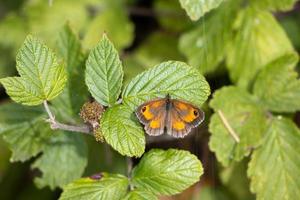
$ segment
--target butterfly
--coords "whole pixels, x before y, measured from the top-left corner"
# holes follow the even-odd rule
[[[160,98],[146,102],[138,107],[135,113],[139,120],[144,126],[145,131],[148,135],[155,136],[161,135],[165,132],[170,135],[177,138],[182,138],[186,136],[191,130],[193,128],[197,127],[204,119],[205,115],[203,111],[195,106],[187,102],[175,99],[171,99],[169,95],[164,98]]]

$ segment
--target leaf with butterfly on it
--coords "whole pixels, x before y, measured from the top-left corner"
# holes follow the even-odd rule
[[[267,122],[267,117],[265,111],[255,98],[245,91],[235,86],[231,86],[229,87],[224,87],[218,90],[214,93],[213,98],[210,102],[210,107],[212,107],[215,112],[210,119],[209,128],[211,135],[209,143],[209,146],[212,151],[216,153],[217,160],[227,167],[232,161],[239,161],[250,154],[252,148],[258,146],[259,142],[263,135]],[[239,138],[239,142],[232,134],[233,134],[230,128],[234,131],[234,134]]]
[[[98,44],[90,53],[86,63],[86,76],[85,80],[89,90],[94,98],[100,103],[105,106],[111,106],[115,104],[120,94],[122,85],[123,77],[123,73],[122,64],[119,58],[118,52],[110,41],[104,33],[101,40]]]
[[[125,88],[122,94],[122,99],[124,104],[129,106],[133,111],[140,105],[145,102],[159,97],[164,98],[168,94],[173,98],[187,101],[199,107],[205,102],[210,94],[210,89],[209,85],[203,76],[194,68],[190,66],[185,63],[177,61],[167,61],[169,62],[164,62],[155,66],[133,78]]]
[[[84,199],[95,200],[119,200],[123,198],[126,194],[128,185],[128,178],[122,175],[116,174],[100,173],[96,178],[92,177],[79,179],[67,185],[63,188],[63,192],[58,200],[80,200]]]
[[[65,71],[64,66],[58,63],[55,54],[45,45],[41,43],[38,39],[28,35],[23,44],[16,57],[17,69],[21,77],[9,77],[0,79],[0,81],[4,86],[8,95],[9,95],[11,99],[18,103],[31,106],[40,104],[44,101],[48,101],[53,99],[61,93],[65,85],[67,80]]]
[[[213,9],[218,7],[224,0],[179,0],[180,3],[182,8],[185,10],[190,18],[195,21],[199,19],[201,17],[206,13]]]
[[[189,187],[198,181],[203,172],[203,169],[201,163],[196,156],[187,151],[181,150],[172,149],[166,150],[156,149],[152,149],[144,155],[138,165],[133,169],[132,176],[132,182],[135,187],[144,190],[146,190],[158,195],[173,195],[181,192]]]
[[[258,75],[255,82],[254,87],[254,94],[259,98],[261,103],[270,111],[277,112],[295,112],[300,110],[300,81],[298,77],[298,73],[294,69],[299,59],[297,53],[288,54],[279,58],[272,62],[267,65]]]
[[[101,118],[101,130],[106,142],[109,144],[122,155],[139,157],[144,153],[145,149],[145,137],[144,132],[135,115],[130,108],[125,105],[117,105],[107,109]]]

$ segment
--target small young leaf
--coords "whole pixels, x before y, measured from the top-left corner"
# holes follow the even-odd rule
[[[293,48],[287,36],[282,28],[271,13],[264,11],[256,10],[251,7],[241,11],[236,23],[236,27],[238,31],[233,41],[229,46],[227,57],[227,67],[228,67],[231,79],[239,86],[248,89],[257,74],[266,64],[279,57],[289,52],[293,52]]]
[[[55,189],[55,187],[62,187],[76,179],[81,177],[87,164],[87,148],[86,144],[82,135],[75,134],[59,131],[61,132],[54,133],[58,135],[53,136],[44,150],[43,155],[34,162],[32,166],[34,168],[38,168],[42,172],[42,176],[35,178],[35,182],[37,186],[41,188],[47,186],[48,186],[52,189]]]
[[[152,193],[148,191],[144,190],[132,190],[134,191],[130,191],[123,200],[158,200],[158,197]]]
[[[123,73],[121,61],[120,61],[117,50],[114,47],[105,34],[104,34],[101,41],[99,43],[90,53],[86,65],[86,83],[93,97],[100,103],[105,106],[111,106],[115,104],[118,98],[121,91],[122,82],[123,78]]]
[[[180,3],[182,7],[186,11],[188,15],[191,19],[196,21],[206,13],[213,9],[218,7],[223,1],[224,0],[179,0]]]
[[[189,66],[183,62],[173,61],[167,61],[169,62],[164,62],[140,74],[133,79],[126,87],[123,92],[122,97],[124,104],[125,104],[131,107],[131,109],[135,109],[139,105],[149,100],[159,97],[164,97],[168,94],[170,94],[172,98],[182,99],[191,102],[197,106],[201,106],[207,99],[210,94],[210,88],[207,82],[203,76],[194,68]]]
[[[206,20],[201,21],[201,23],[194,29],[183,34],[179,41],[179,48],[182,53],[187,57],[189,64],[198,68],[204,74],[213,72],[224,58],[228,42],[232,39],[233,33],[232,26],[237,14],[237,10],[239,7],[239,0],[234,0],[232,1],[224,2],[213,14],[211,17]],[[222,20],[222,26],[218,23]]]
[[[57,110],[64,110],[64,112],[58,112],[55,116],[62,115],[64,119],[70,121],[77,117],[81,107],[87,99],[88,93],[84,80],[84,72],[85,66],[83,60],[84,60],[84,56],[81,49],[81,45],[79,40],[76,36],[71,29],[69,25],[65,25],[61,32],[59,33],[59,37],[57,42],[58,50],[58,55],[65,61],[67,74],[68,78],[68,82],[62,94],[52,102],[54,106]]]
[[[64,191],[59,199],[62,200],[80,200],[84,199],[95,200],[119,200],[126,195],[128,185],[128,181],[127,177],[120,175],[116,175],[112,174],[102,173],[98,179],[88,178],[82,178],[64,187]]]
[[[101,119],[101,130],[106,142],[109,144],[122,155],[140,157],[144,153],[145,147],[145,139],[144,132],[137,119],[134,113],[130,109],[130,108],[124,105],[118,105],[108,109],[104,114]]]
[[[294,112],[300,109],[300,80],[296,78],[299,76],[295,70],[294,72],[294,67],[298,61],[298,57],[297,54],[292,54],[281,57],[273,62],[269,63],[259,74],[256,80],[254,87],[254,94],[257,95],[262,103],[268,110],[276,112]]]
[[[51,131],[49,127],[44,120],[45,118],[43,110],[40,108],[32,108],[26,107],[13,103],[8,103],[0,106],[0,134],[3,138],[9,145],[9,147],[12,151],[11,161],[25,161],[43,151],[47,145],[47,141],[51,136]]]
[[[134,185],[138,188],[149,191],[153,192],[154,194],[167,195],[171,195],[179,193],[186,189],[190,186],[198,181],[203,172],[202,166],[200,162],[197,157],[184,150],[180,150],[170,149],[166,151],[158,149],[153,149],[145,154],[138,165],[133,169],[132,180]]]
[[[209,145],[210,149],[215,152],[218,160],[226,167],[231,161],[239,161],[250,153],[252,148],[256,147],[263,134],[267,120],[264,111],[252,96],[243,90],[233,86],[231,87],[225,87],[215,92],[213,98],[210,103],[210,105],[216,113],[212,115],[209,126],[211,134]],[[221,117],[219,112],[222,112],[228,124],[239,138],[240,142],[237,142],[231,134],[229,128]]]
[[[285,11],[289,10],[293,8],[293,6],[297,0],[279,0],[281,1],[275,0],[251,0],[250,2],[252,6],[254,6],[260,9],[267,9],[273,11]]]
[[[298,199],[300,196],[300,161],[299,157],[300,153],[300,133],[299,128],[290,120],[282,117],[272,118],[272,121],[266,133],[261,146],[255,150],[249,163],[248,174],[251,180],[251,190],[256,193],[258,200],[269,199],[279,200],[284,199]]]
[[[58,64],[56,60],[56,57],[52,51],[48,47],[44,45],[37,39],[31,36],[28,36],[25,41],[18,54],[16,59],[17,65],[17,69],[21,77],[11,77],[0,79],[0,81],[4,86],[9,96],[15,101],[22,104],[27,105],[36,105],[41,104],[45,100],[52,100],[61,93],[63,89],[66,82],[66,75],[65,70],[63,66]]]

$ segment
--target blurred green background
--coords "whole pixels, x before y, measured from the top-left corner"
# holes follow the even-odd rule
[[[67,22],[81,39],[84,50],[88,52],[99,40],[103,32],[106,32],[119,51],[124,64],[125,82],[138,73],[163,61],[172,60],[187,61],[184,52],[180,52],[179,43],[180,36],[196,27],[201,27],[202,34],[210,34],[208,29],[202,27],[210,18],[210,13],[196,22],[192,22],[181,8],[179,2],[174,0],[51,0],[0,0],[0,78],[16,75],[15,58],[17,51],[28,33],[40,37],[48,46],[54,49],[58,34]],[[37,176],[40,172],[31,169],[30,165],[34,159],[22,163],[18,162],[14,163],[9,163],[10,153],[6,143],[0,139],[0,199],[6,200],[15,199],[29,200],[40,199],[57,199],[61,191],[57,189],[53,191],[48,188],[38,189],[33,182],[33,177]],[[246,161],[223,171],[218,175],[216,169],[218,165],[213,155],[209,154],[207,167],[211,168],[206,175],[206,187],[200,196],[194,196],[193,199],[218,199],[218,195],[222,195],[224,188],[218,186],[218,182],[224,182],[231,186],[226,188],[229,200],[232,193],[239,197],[250,197],[244,199],[253,199],[246,187],[241,187],[248,184],[245,173]],[[125,159],[117,154],[105,145],[100,145],[91,138],[86,138],[89,145],[89,163],[84,175],[90,175],[100,170],[125,173],[126,169]],[[274,13],[298,52],[300,51],[300,4],[298,3],[293,10],[282,13]],[[217,71],[204,71],[213,90],[229,83],[229,76],[220,63]],[[0,104],[4,104],[9,101],[4,89],[0,85]],[[233,171],[235,176],[245,177],[236,181],[233,177]],[[182,195],[177,199],[185,199]],[[163,144],[165,149],[169,144]],[[214,185],[214,190],[209,186]]]

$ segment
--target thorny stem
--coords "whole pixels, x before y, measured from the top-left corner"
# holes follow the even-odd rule
[[[51,129],[56,130],[58,129],[61,130],[76,132],[84,133],[90,135],[92,135],[92,133],[90,129],[87,125],[80,126],[76,126],[64,124],[56,121],[54,116],[50,109],[48,104],[47,101],[43,101],[44,107],[49,117],[50,118],[46,121],[50,123],[50,125]]]
[[[240,141],[240,139],[236,133],[230,125],[228,121],[221,110],[217,110],[218,115],[220,116],[221,120],[223,123],[225,127],[236,142],[239,143]]]

